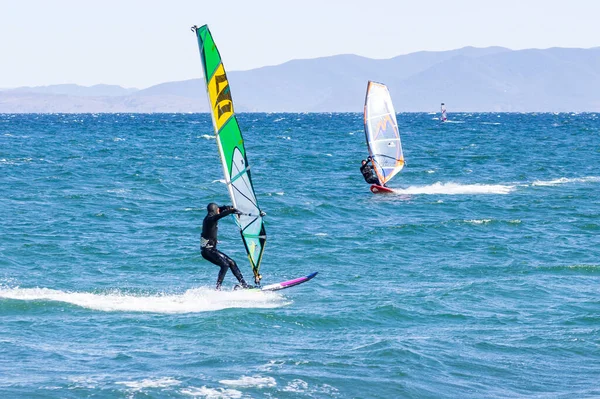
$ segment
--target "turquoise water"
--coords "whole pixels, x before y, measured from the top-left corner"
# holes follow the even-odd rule
[[[320,271],[314,281],[277,293],[213,291],[218,269],[199,255],[200,226],[207,202],[229,203],[208,115],[5,115],[0,117],[0,396],[36,398],[367,398],[600,397],[600,119],[598,114],[450,114],[451,123],[442,124],[429,114],[398,114],[407,166],[389,185],[397,190],[393,195],[372,195],[357,169],[366,154],[361,114],[242,114],[240,118],[259,202],[267,213],[267,243],[262,269],[265,285]],[[220,248],[236,259],[246,277],[252,276],[236,228],[229,217],[220,223]],[[232,287],[235,279],[228,273],[225,284]]]

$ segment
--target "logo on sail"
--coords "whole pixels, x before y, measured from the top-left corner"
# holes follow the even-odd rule
[[[218,130],[220,130],[223,125],[233,114],[233,104],[228,82],[223,65],[224,64],[220,64],[214,74],[208,85],[208,90],[212,108]]]

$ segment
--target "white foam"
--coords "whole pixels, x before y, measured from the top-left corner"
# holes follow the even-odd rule
[[[467,185],[455,183],[444,183],[438,182],[431,185],[423,186],[413,186],[403,189],[394,189],[393,192],[400,194],[443,194],[450,195],[473,194],[507,194],[515,190],[516,187],[512,185],[497,185],[475,184],[469,184]]]
[[[565,178],[565,177],[553,180],[545,181],[534,181],[531,186],[551,186],[569,183],[573,183],[596,182],[600,182],[600,177],[596,176],[587,176],[589,177],[575,178]]]
[[[132,190],[123,188],[117,188],[119,189],[113,189],[107,190],[105,191],[109,193],[120,194],[125,194],[130,192]]]
[[[73,386],[71,386],[71,389],[76,388],[95,389],[98,384],[97,380],[91,377],[85,376],[75,376],[73,377],[67,378],[72,382]]]
[[[256,388],[273,387],[277,385],[277,384],[274,378],[270,377],[251,376],[243,376],[236,380],[220,380],[219,382],[226,385],[242,387],[258,387]]]
[[[224,184],[226,183],[225,179],[219,179],[217,180],[213,180],[212,183],[220,183]]]
[[[491,222],[493,220],[489,219],[476,219],[472,220],[465,220],[466,223],[477,224],[486,224]]]
[[[274,292],[248,291],[243,290],[235,291],[219,291],[206,287],[187,290],[182,294],[135,295],[113,292],[104,294],[80,292],[68,292],[45,288],[12,288],[0,287],[0,298],[28,301],[52,301],[68,303],[90,309],[109,312],[117,311],[130,312],[175,313],[188,313],[216,311],[229,308],[275,308],[290,304],[282,295]]]
[[[191,396],[196,397],[203,397],[209,399],[235,399],[242,398],[242,392],[234,389],[229,389],[217,388],[215,389],[204,386],[200,388],[193,387],[182,389],[181,392],[182,394]]]
[[[199,137],[201,137],[208,140],[215,139],[215,136],[206,134],[204,134]]]
[[[288,383],[283,389],[283,391],[287,392],[302,393],[307,391],[308,389],[308,383],[304,381],[299,379],[295,379]]]
[[[10,165],[16,165],[22,163],[28,163],[32,161],[34,159],[32,158],[20,158],[10,159],[2,158],[1,160],[0,158],[0,163],[2,163]]]
[[[116,384],[123,385],[128,387],[135,391],[139,391],[146,388],[162,388],[179,385],[181,384],[181,381],[170,377],[163,377],[165,378],[151,379],[146,379],[139,381],[126,381],[116,382]]]

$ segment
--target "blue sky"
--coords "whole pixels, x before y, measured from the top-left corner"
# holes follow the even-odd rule
[[[411,1],[397,0],[304,0],[300,1],[270,0],[230,0],[226,2],[201,0],[144,1],[140,0],[51,0],[3,1],[0,14],[0,55],[0,88],[70,83],[89,85],[102,83],[141,88],[160,83],[202,77],[197,45],[189,26],[208,24],[220,49],[227,70],[246,70],[268,65],[276,65],[290,60],[351,53],[371,58],[388,58],[421,50],[440,51],[468,46],[485,47],[495,45],[515,49],[561,47],[600,47],[600,1],[592,0],[498,0]]]

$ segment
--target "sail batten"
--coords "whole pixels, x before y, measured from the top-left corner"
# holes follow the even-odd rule
[[[259,271],[266,241],[266,234],[261,210],[258,204],[252,183],[250,169],[247,158],[243,138],[235,113],[228,79],[218,50],[207,25],[200,27],[193,27],[197,37],[210,107],[210,112],[227,188],[233,205],[242,214],[234,216],[240,231],[243,242],[257,285],[261,278]]]
[[[395,112],[389,92],[386,86],[380,83],[369,81],[365,100],[364,115],[365,133],[370,155],[373,159],[373,166],[381,185],[386,183],[404,167],[404,159]]]

